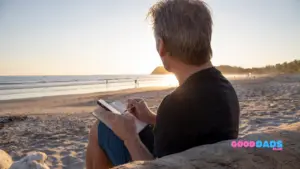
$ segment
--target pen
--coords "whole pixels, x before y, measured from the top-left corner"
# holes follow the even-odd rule
[[[128,108],[122,113],[124,113],[130,110],[136,106],[132,106]],[[143,101],[139,101],[136,103],[141,103]]]
[[[130,110],[136,106],[131,106],[131,107],[127,109],[122,113],[124,113]],[[156,107],[158,106],[154,106],[150,107],[147,108],[151,109],[158,108]],[[143,101],[140,101],[136,103],[141,103]]]

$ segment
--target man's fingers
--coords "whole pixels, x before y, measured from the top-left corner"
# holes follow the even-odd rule
[[[136,116],[137,116],[137,113],[134,109],[134,108],[128,111],[128,112],[133,115]]]
[[[120,115],[115,114],[100,107],[99,107],[93,111],[95,112],[95,113],[100,115],[103,120],[104,120],[108,123],[110,124],[115,122]]]
[[[129,109],[129,111],[133,110],[135,106],[136,107],[138,104],[140,99],[130,99],[128,100],[127,109]]]
[[[128,102],[127,107],[126,109],[130,109],[131,106],[132,108],[132,104]]]
[[[134,120],[135,117],[133,117],[135,116],[130,113],[126,113],[122,116],[125,118],[132,120]]]
[[[121,119],[122,117],[122,116],[112,113],[113,114],[110,119],[110,121],[112,124],[117,123],[118,123],[120,117]]]
[[[134,103],[135,105],[135,100],[133,99],[128,99],[127,109],[130,109],[135,106]]]
[[[124,126],[126,124],[124,123],[128,123],[125,121],[132,121],[134,120],[134,116],[133,115],[129,113],[124,113],[126,114],[119,116],[121,115],[115,115],[113,119],[111,119],[110,123],[113,128],[115,126],[118,125]]]

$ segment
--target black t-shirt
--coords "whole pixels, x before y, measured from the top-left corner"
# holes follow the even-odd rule
[[[170,94],[166,96],[160,105],[157,113],[156,122],[154,129],[154,152],[157,157],[161,157],[171,154],[178,153],[196,146],[215,143],[223,140],[234,139],[238,137],[239,119],[239,112],[240,114],[238,99],[235,90],[227,79],[216,68],[212,67],[198,72],[192,75],[180,86]]]

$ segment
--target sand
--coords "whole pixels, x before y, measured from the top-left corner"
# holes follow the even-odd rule
[[[26,117],[10,119],[6,118],[6,121],[13,121],[0,126],[0,148],[6,151],[12,156],[14,160],[18,160],[28,152],[33,151],[40,151],[45,152],[48,156],[47,163],[50,168],[85,168],[85,150],[88,140],[88,134],[90,126],[97,120],[89,114],[96,106],[96,100],[100,98],[111,99],[118,99],[124,102],[131,97],[141,97],[145,99],[150,107],[152,107],[155,112],[164,96],[173,91],[173,88],[145,88],[141,89],[131,89],[112,92],[49,97],[8,101],[0,101],[0,116],[8,115],[13,116],[26,115]],[[231,81],[235,88],[239,98],[241,110],[240,133],[240,137],[255,131],[263,131],[277,127],[282,124],[288,124],[300,121],[300,75],[282,75],[280,76],[258,77],[254,79],[236,79]]]

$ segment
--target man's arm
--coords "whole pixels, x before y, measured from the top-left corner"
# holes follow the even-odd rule
[[[149,115],[149,119],[148,124],[150,124],[154,126],[156,123],[156,114],[150,110]]]
[[[124,143],[128,150],[130,154],[133,161],[146,160],[152,160],[155,158],[152,155],[141,141],[138,135],[127,141],[124,141]]]

